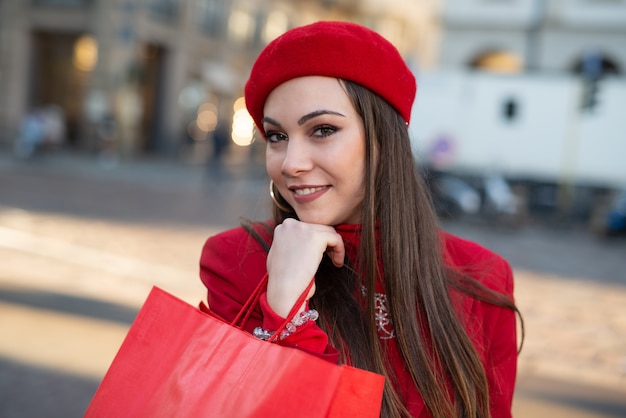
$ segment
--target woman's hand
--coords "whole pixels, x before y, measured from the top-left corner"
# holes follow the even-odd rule
[[[287,219],[275,228],[273,242],[268,255],[267,262],[268,279],[267,300],[270,307],[280,316],[286,317],[302,292],[304,291],[314,276],[325,252],[329,255],[334,265],[338,267],[343,266],[345,253],[344,243],[340,235],[330,226],[306,223],[291,219]],[[315,291],[315,285],[307,297],[312,297]]]

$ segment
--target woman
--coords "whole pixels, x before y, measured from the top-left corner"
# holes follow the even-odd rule
[[[264,275],[268,275],[268,287],[246,329],[261,339],[267,339],[282,323],[313,277],[316,283],[300,311],[305,315],[277,339],[278,344],[303,350],[333,362],[346,363],[387,376],[381,416],[448,417],[510,417],[516,370],[516,308],[512,300],[513,282],[511,270],[506,261],[486,249],[440,230],[426,186],[416,171],[407,130],[416,89],[415,79],[394,46],[373,31],[352,23],[320,22],[290,30],[265,47],[255,63],[245,90],[247,108],[267,143],[266,164],[274,206],[274,220],[266,223],[251,223],[207,239],[201,258],[201,279],[208,289],[208,302],[211,310],[231,321]]]

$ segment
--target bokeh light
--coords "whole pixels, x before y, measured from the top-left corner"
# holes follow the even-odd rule
[[[279,36],[287,30],[288,26],[288,19],[285,13],[277,10],[278,11],[272,11],[268,16],[266,24],[264,28],[263,35],[263,40],[268,43]]]
[[[80,37],[76,42],[74,46],[73,59],[73,63],[74,67],[82,71],[92,71],[96,64],[98,59],[98,45],[96,40],[90,36],[86,35]]]
[[[243,97],[239,97],[235,102],[233,107],[234,111],[231,138],[234,143],[239,146],[248,146],[252,143],[254,136],[254,123],[245,106],[245,101]]]
[[[198,111],[196,122],[199,129],[204,132],[211,132],[215,130],[218,120],[217,109],[215,105],[211,103],[206,103],[201,105]]]

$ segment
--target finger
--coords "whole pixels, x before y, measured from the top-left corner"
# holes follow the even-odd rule
[[[329,257],[333,263],[337,267],[341,267],[344,265],[345,253],[345,245],[340,235],[335,233],[332,241],[328,242],[328,246],[326,252]]]
[[[335,247],[327,249],[327,254],[328,254],[331,260],[336,267],[341,267],[344,265],[345,251],[344,249],[343,251],[343,246],[341,246],[341,250]]]

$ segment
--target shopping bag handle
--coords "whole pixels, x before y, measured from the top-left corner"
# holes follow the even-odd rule
[[[259,303],[260,297],[266,288],[268,281],[268,272],[263,277],[237,315],[230,325],[232,325],[240,329],[246,324],[253,311],[255,306]],[[289,322],[293,319],[304,302],[315,282],[315,278],[313,277],[305,290],[301,294],[280,327],[275,332],[267,341],[273,342],[276,341]]]

